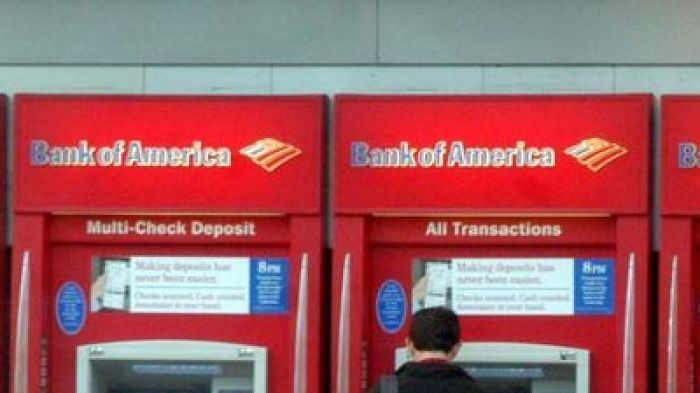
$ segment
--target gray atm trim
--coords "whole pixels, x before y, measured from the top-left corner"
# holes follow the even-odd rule
[[[576,393],[589,393],[590,360],[589,351],[584,349],[538,344],[499,342],[463,342],[459,352],[455,359],[456,362],[482,363],[502,363],[506,362],[519,363],[576,364]],[[395,366],[398,367],[412,359],[407,348],[397,348],[395,356]]]
[[[90,360],[160,360],[219,361],[242,361],[253,362],[254,371],[253,380],[253,393],[267,393],[267,353],[266,348],[247,345],[207,341],[171,340],[138,340],[136,341],[122,341],[82,345],[77,348],[77,360],[76,393],[90,393],[91,381]]]

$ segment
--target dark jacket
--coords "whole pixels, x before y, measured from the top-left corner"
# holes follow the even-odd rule
[[[401,366],[394,374],[398,377],[399,393],[481,393],[481,391],[476,385],[472,377],[467,374],[462,368],[454,364],[442,362],[408,362]],[[368,392],[373,393],[380,393],[379,383]]]

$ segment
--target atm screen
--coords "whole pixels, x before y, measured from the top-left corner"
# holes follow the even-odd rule
[[[477,384],[484,393],[576,393],[576,372],[574,365],[530,364],[495,364],[491,363],[471,364],[462,363],[461,366],[475,379]]]
[[[95,393],[103,392],[108,393],[238,393],[252,393],[252,383],[253,367],[252,363],[238,362],[209,362],[163,361],[104,360],[92,362],[92,379],[95,386]],[[250,388],[234,388],[229,385],[237,383]],[[228,383],[228,389],[221,385]]]
[[[589,393],[589,352],[584,349],[525,343],[491,342],[463,342],[454,361],[472,376],[484,393]],[[406,348],[399,348],[396,352],[396,368],[411,360],[410,355]]]

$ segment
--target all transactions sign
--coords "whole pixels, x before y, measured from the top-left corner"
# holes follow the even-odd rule
[[[219,211],[232,209],[259,212],[314,212],[319,210],[322,163],[323,99],[319,97],[224,97],[68,96],[22,95],[17,98],[17,156],[18,210],[52,210],[153,209]]]
[[[336,205],[341,212],[413,210],[527,209],[569,211],[645,212],[648,199],[650,98],[642,95],[618,96],[528,96],[524,97],[452,96],[342,96],[337,99],[336,117],[337,141],[336,161],[338,190]]]

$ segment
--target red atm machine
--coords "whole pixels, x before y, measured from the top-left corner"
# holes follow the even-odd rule
[[[334,219],[332,387],[335,393],[359,393],[411,358],[404,341],[412,312],[431,306],[451,307],[460,317],[463,343],[456,360],[474,377],[485,392],[646,393],[649,370],[649,259],[650,95],[509,96],[344,96],[336,98]]]
[[[234,97],[21,95],[16,98],[15,136],[16,166],[12,300],[11,373],[13,392],[146,393],[323,393],[321,286],[324,98],[319,96]]]
[[[696,187],[700,186],[698,144],[700,140],[700,96],[663,96],[662,101],[662,149],[661,204],[662,222],[659,273],[659,340],[658,344],[659,362],[659,392],[670,393],[689,393],[697,390],[699,353],[697,348],[700,338],[700,271],[696,266],[700,261],[700,233],[698,229],[700,214],[700,203],[695,195]]]
[[[6,263],[6,209],[7,205],[6,196],[6,164],[7,160],[0,160],[0,190],[3,190],[0,196],[0,290],[6,293],[9,283],[9,269]],[[3,157],[7,157],[6,138],[6,130],[7,118],[6,114],[7,100],[6,96],[0,94],[0,153]],[[3,354],[7,353],[7,310],[9,303],[7,301],[0,304],[0,315],[4,315],[0,325],[0,332],[3,336],[0,340],[0,350]],[[0,370],[7,370],[7,355],[0,356]],[[6,371],[0,374],[0,386],[7,387]]]

